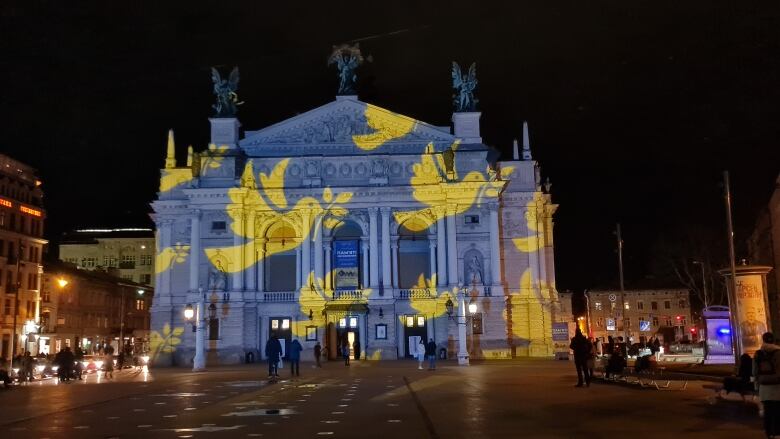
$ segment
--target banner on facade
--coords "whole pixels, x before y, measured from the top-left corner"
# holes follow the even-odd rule
[[[561,341],[568,342],[570,338],[569,335],[569,326],[567,322],[552,322],[552,341]]]
[[[358,278],[359,274],[358,267],[358,240],[339,240],[333,242],[334,250],[334,269],[335,287],[338,289],[344,289],[357,288],[359,285]]]
[[[763,277],[761,274],[749,274],[747,275],[737,275],[736,280],[736,294],[738,318],[741,340],[742,338],[742,351],[751,354],[760,348],[762,341],[761,335],[767,331],[767,319],[764,296]]]

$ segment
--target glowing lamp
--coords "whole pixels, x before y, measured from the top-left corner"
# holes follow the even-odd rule
[[[473,315],[474,314],[477,312],[477,305],[476,301],[472,298],[468,305],[468,309],[469,313]]]
[[[64,278],[60,278],[56,280],[60,288],[63,288],[67,286],[69,282],[65,279]]]
[[[184,316],[187,321],[193,320],[194,316],[194,310],[192,306],[193,305],[188,304],[185,308],[184,312]]]
[[[730,335],[731,333],[731,332],[730,328],[726,327],[722,327],[724,328],[720,328],[717,330],[718,334],[723,335]]]
[[[678,315],[677,317],[676,315],[676,320],[679,321],[682,319],[682,316]]]
[[[138,289],[137,292],[137,294],[142,295],[146,292],[142,289]]]

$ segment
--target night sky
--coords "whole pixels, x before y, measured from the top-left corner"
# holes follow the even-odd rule
[[[529,120],[533,155],[552,182],[553,201],[561,205],[556,218],[556,262],[559,289],[585,289],[606,283],[617,277],[612,230],[616,221],[623,223],[628,280],[645,276],[656,263],[650,250],[661,236],[695,228],[723,231],[725,220],[720,183],[722,169],[731,170],[738,242],[745,240],[759,210],[766,204],[778,174],[780,121],[780,7],[774,1],[500,1],[309,2],[213,1],[167,1],[31,2],[1,2],[0,11],[0,118],[3,126],[0,151],[38,168],[43,179],[48,213],[48,238],[54,242],[67,229],[98,226],[152,225],[147,217],[163,164],[167,129],[174,128],[180,162],[189,144],[205,149],[212,96],[209,68],[216,65],[225,73],[236,64],[241,70],[239,117],[246,129],[259,129],[333,100],[337,87],[336,71],[325,64],[332,45],[359,40],[364,54],[374,59],[359,70],[359,99],[437,125],[449,125],[451,115],[450,62],[477,63],[483,140],[511,157],[511,139],[520,136],[522,121]]]

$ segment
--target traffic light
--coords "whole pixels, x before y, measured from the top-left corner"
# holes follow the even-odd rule
[[[682,320],[682,316],[678,315],[677,317],[676,315],[676,320],[679,321],[680,321]]]
[[[697,330],[695,327],[691,327],[693,328],[690,328],[690,332],[693,334],[696,334]]]

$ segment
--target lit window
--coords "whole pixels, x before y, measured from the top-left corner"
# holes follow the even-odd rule
[[[350,317],[349,322],[350,327],[353,328],[357,327],[357,318],[355,317]]]
[[[602,303],[600,302],[595,302],[594,305],[596,310],[602,310]]]
[[[418,316],[417,319],[417,323],[418,327],[421,327],[425,325],[425,317],[422,316]]]
[[[339,321],[339,327],[345,328],[346,326],[346,318],[341,318]]]
[[[409,327],[413,327],[414,325],[414,317],[412,316],[407,316],[406,319],[406,326]]]
[[[630,306],[628,302],[624,302],[624,307],[627,311],[628,310],[630,309]]]
[[[283,319],[282,322],[282,329],[289,329],[290,327],[290,320],[288,319]]]
[[[274,329],[278,329],[279,327],[279,320],[275,319],[272,319],[271,322],[271,328]]]

